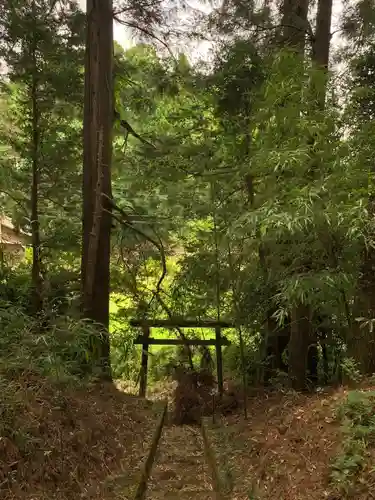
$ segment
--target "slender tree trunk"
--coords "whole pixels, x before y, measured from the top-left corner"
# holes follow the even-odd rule
[[[111,174],[113,107],[112,67],[113,63],[113,47],[112,0],[87,0],[87,31],[85,73],[84,134],[83,187],[83,242],[81,272],[84,316],[101,325],[101,335],[92,340],[91,348],[94,363],[99,363],[104,377],[110,377],[109,319],[111,214]]]
[[[318,4],[315,37],[314,36],[312,55],[313,61],[317,66],[323,70],[324,78],[319,87],[320,88],[315,89],[317,104],[320,109],[324,109],[326,96],[326,87],[328,72],[329,59],[331,36],[332,10],[333,0],[319,0]]]
[[[362,263],[360,270],[359,290],[356,306],[356,312],[359,317],[363,317],[371,319],[375,319],[375,249],[371,246],[367,246],[363,251]],[[361,371],[367,375],[372,375],[375,371],[375,330],[369,326],[362,328],[360,324],[353,324],[351,333],[349,333],[348,344],[349,355],[353,357],[360,365]],[[372,218],[375,216],[375,196],[369,193],[368,209],[369,217]],[[372,233],[367,237],[375,238]]]
[[[291,334],[289,344],[289,374],[292,386],[297,390],[303,390],[306,385],[307,366],[309,353],[309,347],[312,342],[317,342],[314,338],[311,324],[312,320],[311,306],[297,303],[291,312]],[[311,29],[307,17],[309,4],[309,0],[284,0],[282,13],[283,17],[282,23],[285,45],[295,49],[302,57],[305,50],[306,35],[311,35]],[[329,59],[329,54],[331,35],[330,31],[332,12],[332,0],[319,0],[317,13],[316,32],[313,41],[313,48],[312,57],[315,64],[323,69],[326,77]],[[319,109],[324,110],[326,94],[326,82],[316,88],[313,84],[313,97],[316,101]]]
[[[40,229],[38,203],[40,178],[39,153],[39,132],[37,100],[36,94],[37,88],[37,82],[32,82],[32,125],[33,129],[32,134],[32,172],[31,195],[31,221],[32,243],[32,309],[35,314],[40,312],[42,308],[42,282],[41,273],[40,250]]]
[[[316,26],[313,48],[313,59],[322,69],[328,70],[330,48],[331,36],[332,10],[333,4],[333,0],[319,0],[318,4]]]
[[[331,34],[332,6],[332,0],[318,0],[316,23],[315,34],[312,41],[312,61],[319,73],[313,73],[311,81],[311,91],[312,101],[315,105],[314,109],[321,112],[324,111],[326,98],[326,88],[327,82]],[[311,329],[305,345],[307,362],[310,372],[310,378],[317,383],[318,353],[318,335]],[[314,150],[315,138],[313,135],[310,140],[311,146],[310,156],[314,158]],[[313,164],[311,171],[313,176],[318,174],[318,166]]]
[[[32,78],[30,90],[32,108],[31,113],[31,128],[32,132],[31,143],[32,176],[31,189],[31,221],[32,243],[32,296],[31,300],[33,313],[37,314],[42,311],[43,299],[40,254],[40,248],[41,244],[40,237],[39,208],[38,210],[40,177],[40,113],[38,103],[38,80],[36,26],[34,26],[34,36],[31,48],[30,59],[32,67],[31,70]],[[35,5],[33,2],[33,14],[35,20]]]
[[[358,292],[355,307],[356,316],[371,319],[375,319],[375,250],[373,245],[368,245],[363,249],[362,256],[362,262],[360,268],[360,277],[358,285]],[[360,365],[362,372],[367,375],[372,375],[375,371],[375,329],[368,326],[362,327],[360,323],[353,322],[351,332],[349,332],[348,345],[349,355],[353,357]],[[367,206],[369,221],[369,232],[366,237],[373,242],[375,235],[372,229],[375,214],[375,194],[374,190],[375,172],[374,166],[369,173],[368,196],[368,202]]]
[[[316,344],[318,340],[313,331],[312,324],[312,319],[313,313],[310,306],[299,304],[292,312],[292,320],[291,337],[289,345],[289,372],[292,385],[295,389],[300,390],[305,388],[307,367],[310,361],[312,368],[316,371],[317,356],[316,358],[317,346],[312,344]],[[318,85],[315,85],[315,80],[312,81],[312,97],[316,104],[317,109],[323,111],[325,106],[327,73],[329,60],[329,55],[331,35],[330,31],[332,14],[332,0],[319,0],[317,13],[316,30],[313,42],[312,59],[316,66],[322,70],[324,78],[323,83],[319,77],[317,80]],[[312,146],[314,143],[314,138],[312,138]],[[314,155],[312,147],[311,155]],[[316,171],[316,167],[312,170]]]
[[[311,306],[300,304],[292,309],[291,320],[291,335],[288,347],[289,355],[289,376],[292,386],[296,390],[301,391],[306,388],[307,360],[308,350],[312,337],[312,321]]]
[[[309,24],[307,19],[309,3],[309,0],[284,0],[282,7],[282,16],[283,38],[284,44],[296,50],[302,54],[304,53],[306,38],[308,31]]]

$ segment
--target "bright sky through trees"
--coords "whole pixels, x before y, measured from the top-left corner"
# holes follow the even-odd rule
[[[128,28],[115,22],[114,25],[114,37],[117,42],[121,44],[124,48],[128,48],[132,46],[136,43],[134,37]],[[207,57],[212,45],[210,42],[201,42],[191,45],[191,52],[195,53],[190,55],[195,59],[203,58]],[[333,19],[333,32],[337,29],[339,15],[342,10],[344,0],[334,0]],[[198,9],[205,13],[209,13],[212,7],[208,5],[204,5],[198,0],[192,0],[188,2],[194,9]],[[335,33],[333,37],[333,44],[338,44],[340,39],[340,33]],[[84,10],[86,5],[86,0],[79,0],[80,5]],[[217,5],[220,5],[221,1],[216,1]],[[186,49],[185,44],[183,49]]]

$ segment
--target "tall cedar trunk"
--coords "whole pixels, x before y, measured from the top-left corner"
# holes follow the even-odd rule
[[[319,0],[318,4],[316,26],[315,36],[314,38],[312,55],[314,63],[325,72],[325,78],[324,85],[317,89],[316,88],[317,96],[316,94],[317,103],[320,109],[324,109],[326,96],[326,83],[328,71],[331,34],[332,10],[333,0]]]
[[[101,335],[92,339],[91,348],[94,364],[99,364],[103,378],[110,378],[109,315],[111,215],[111,173],[113,106],[112,70],[113,64],[113,45],[112,0],[87,0],[87,30],[85,72],[84,134],[83,185],[83,242],[81,267],[84,316],[101,325],[102,329]]]
[[[318,0],[315,34],[313,39],[312,54],[312,62],[320,72],[321,79],[319,78],[316,86],[314,77],[312,80],[312,102],[315,103],[318,111],[324,111],[326,98],[326,90],[328,78],[329,55],[330,51],[331,34],[332,12],[333,0]],[[310,331],[310,342],[314,344],[308,351],[308,366],[315,368],[315,377],[317,382],[318,376],[318,350],[317,345],[319,341],[318,336],[316,331]],[[312,159],[314,156],[314,150],[315,140],[313,136],[310,144],[312,144],[311,153]],[[316,173],[319,174],[317,165],[312,167],[312,174]],[[322,347],[323,352],[323,356],[326,356],[326,347],[324,344]],[[324,370],[325,375],[328,370]],[[313,374],[310,371],[310,376]]]
[[[313,49],[313,59],[315,63],[326,70],[328,69],[331,35],[332,12],[333,0],[319,0],[318,5],[316,23],[316,28]]]
[[[375,319],[375,250],[372,245],[368,245],[362,252],[362,262],[360,268],[360,277],[358,285],[358,295],[355,306],[357,316],[371,319]],[[368,326],[362,328],[360,323],[353,322],[351,332],[349,332],[348,345],[349,355],[359,362],[361,370],[365,375],[372,375],[375,371],[375,329]],[[374,240],[375,234],[373,230],[373,222],[375,215],[375,194],[374,190],[375,172],[374,166],[369,173],[368,196],[368,202],[367,206],[369,219],[369,231],[368,238]]]
[[[359,291],[355,306],[357,316],[373,319],[375,318],[375,250],[372,245],[368,245],[363,251],[360,270]],[[364,374],[371,375],[375,372],[375,328],[366,327],[362,328],[360,323],[351,322],[352,327],[348,337],[348,347],[349,355],[359,362],[361,370]],[[373,186],[375,177],[375,167],[370,172],[368,190],[368,206],[369,224],[372,228],[371,220],[375,218],[375,195]],[[373,232],[367,236],[373,240],[375,236]]]
[[[305,322],[301,314],[303,307],[301,303],[291,308],[291,324],[290,337],[288,345],[288,370],[289,380],[292,388],[298,391],[306,390],[307,385],[307,367],[308,349],[310,341],[302,327]]]
[[[288,348],[288,369],[290,381],[293,388],[297,390],[301,390],[305,389],[306,383],[308,350],[311,340],[309,320],[311,316],[308,305],[298,304],[292,307],[291,314],[291,330]],[[294,50],[302,57],[304,56],[308,21],[307,17],[309,2],[308,0],[284,0],[282,11],[283,41],[286,46]]]
[[[285,45],[295,48],[302,55],[304,51],[308,24],[307,16],[308,14],[309,0],[284,0],[282,8],[283,41]]]
[[[298,391],[303,391],[306,387],[307,359],[308,349],[312,339],[312,321],[311,306],[300,304],[292,309],[291,318],[291,335],[288,348],[289,354],[288,360],[289,362],[289,377],[293,388]]]
[[[32,82],[31,80],[30,91],[32,107],[31,114],[31,149],[32,171],[31,194],[31,221],[32,243],[32,294],[31,301],[33,313],[38,314],[42,309],[42,284],[40,254],[40,230],[38,205],[40,176],[40,116],[38,102],[38,83],[37,52],[37,43],[36,22],[34,26],[34,31],[30,54],[31,70]],[[33,2],[33,12],[34,20],[36,21],[35,5]]]
[[[308,0],[284,0],[281,11],[282,19],[282,43],[286,46],[293,49],[303,57],[305,49],[306,33],[307,28]],[[266,337],[265,342],[266,348],[265,352],[267,361],[264,377],[265,382],[270,378],[273,370],[282,370],[286,368],[282,357],[283,351],[287,344],[295,341],[294,336],[290,335],[290,326],[289,321],[280,327],[274,319],[273,316],[274,311],[271,307],[266,313]],[[267,282],[268,276],[267,255],[269,251],[262,242],[259,247],[259,261],[263,272],[264,278]],[[253,178],[249,175],[245,180],[248,193],[248,197],[251,203],[254,195],[253,188]],[[264,6],[267,7],[269,2],[264,2]],[[270,297],[272,292],[269,290]]]
[[[312,315],[311,306],[299,304],[292,311],[291,337],[289,344],[289,373],[292,385],[295,389],[300,390],[304,389],[306,385],[306,377],[309,354],[313,355],[316,354],[316,347],[309,352],[309,346],[316,343],[317,339],[313,332],[312,323]],[[331,36],[330,32],[332,12],[332,0],[319,0],[317,16],[316,30],[313,48],[313,62],[326,73],[328,68],[330,42]],[[326,92],[325,85],[313,89],[313,98],[319,109],[324,110]]]
[[[363,317],[372,319],[375,318],[375,249],[370,245],[363,250],[362,263],[360,269],[359,292],[356,305],[356,313],[359,317]],[[364,374],[370,375],[375,373],[375,330],[367,326],[362,328],[360,324],[352,324],[352,330],[349,335],[348,344],[349,355],[359,362],[361,370]],[[371,220],[375,215],[375,195],[371,192],[373,188],[369,187],[368,213]],[[374,169],[370,175],[374,179]],[[372,239],[374,238],[374,234],[368,234]]]

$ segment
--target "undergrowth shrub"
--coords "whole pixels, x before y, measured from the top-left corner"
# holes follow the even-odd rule
[[[5,265],[0,266],[0,301],[26,308],[30,301],[30,270],[25,266],[19,265],[16,272]]]
[[[233,343],[225,348],[223,351],[223,364],[225,373],[231,378],[238,380],[242,380],[242,371],[243,369],[242,364],[241,351],[238,343]],[[262,365],[261,353],[258,345],[255,343],[246,343],[244,347],[244,353],[245,371],[247,378],[247,384],[251,385],[256,383],[259,370]]]
[[[151,384],[169,378],[173,378],[174,372],[174,368],[179,361],[178,350],[179,349],[168,346],[166,347],[162,347],[158,349],[151,353],[150,359],[150,363],[149,376]]]
[[[276,369],[274,375],[274,376],[269,379],[269,384],[274,388],[278,390],[282,390],[290,387],[290,381],[288,373],[281,370]]]
[[[2,327],[0,338],[0,490],[1,488],[1,479],[9,478],[8,463],[18,463],[18,455],[12,458],[13,451],[24,458],[35,449],[42,438],[32,427],[26,416],[30,402],[30,397],[41,393],[41,402],[47,397],[52,398],[69,387],[77,388],[90,377],[95,376],[95,372],[86,373],[83,369],[85,359],[89,363],[87,348],[90,336],[99,334],[92,324],[73,317],[60,317],[46,327],[44,315],[38,318],[30,316],[25,312],[26,308],[0,300],[0,323]]]
[[[111,332],[110,336],[111,346],[111,362],[112,374],[114,379],[120,379],[135,382],[138,376],[140,368],[141,351],[140,346],[133,345],[134,339],[139,332],[136,332],[132,329],[123,326]]]
[[[342,375],[343,383],[359,383],[362,379],[362,375],[360,369],[359,363],[352,358],[344,357],[341,361],[340,367]]]
[[[340,492],[345,493],[349,493],[355,490],[358,477],[367,462],[370,450],[375,445],[375,391],[369,392],[351,391],[345,400],[338,409],[337,415],[342,423],[341,429],[343,437],[343,442],[341,451],[332,464],[331,479]]]
[[[58,381],[67,381],[82,376],[82,361],[87,358],[87,348],[90,336],[98,334],[93,325],[77,318],[61,317],[47,327],[43,327],[43,317],[37,318],[27,315],[22,307],[18,307],[6,302],[0,302],[0,320],[2,327],[2,334],[0,338],[0,374],[7,379],[13,379],[24,372],[32,372],[40,375],[50,377]]]
[[[49,273],[48,277],[44,281],[44,292],[43,303],[45,320],[68,314],[72,308],[78,301],[80,294],[80,289],[78,275],[76,272],[60,269]],[[31,290],[30,269],[27,264],[22,263],[17,266],[16,270],[5,265],[0,268],[0,301],[5,302],[14,307],[21,308],[26,315],[31,310]]]

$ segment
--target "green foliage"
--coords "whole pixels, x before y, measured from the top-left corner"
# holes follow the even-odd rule
[[[259,344],[259,336],[251,336],[245,335],[244,358],[247,383],[250,386],[258,382],[257,378],[260,369],[263,365],[263,361]],[[243,371],[242,362],[241,351],[238,339],[223,350],[223,359],[224,369],[226,377],[237,380],[242,382],[242,375]]]
[[[8,303],[14,306],[22,307],[26,308],[29,302],[30,280],[29,270],[27,266],[20,266],[16,272],[4,264],[0,269],[0,300],[4,303]]]
[[[359,367],[359,363],[354,360],[353,358],[344,358],[341,362],[341,368],[343,377],[345,381],[351,382],[358,383],[362,380],[363,376],[362,375]]]
[[[252,110],[252,106],[257,97],[257,88],[262,81],[264,77],[263,73],[265,66],[260,57],[255,46],[248,40],[237,40],[233,45],[223,48],[223,50],[218,56],[217,66],[213,76],[213,81],[217,95],[217,104],[220,117],[226,118],[228,114],[236,116],[237,121],[240,116],[248,119]]]
[[[267,4],[228,2],[220,20],[214,14],[210,20],[217,30],[235,35],[217,46],[211,66],[192,65],[183,53],[176,59],[144,42],[126,50],[115,44],[115,108],[137,133],[128,135],[119,122],[115,123],[112,174],[114,199],[125,215],[122,222],[114,219],[112,257],[112,286],[114,302],[120,294],[124,302],[111,315],[112,362],[115,377],[137,379],[139,352],[132,344],[136,333],[127,326],[129,318],[143,314],[153,317],[175,314],[197,317],[232,317],[254,331],[271,310],[281,325],[295,303],[309,304],[314,312],[328,311],[335,329],[333,339],[349,342],[350,318],[356,316],[358,283],[363,248],[374,243],[367,208],[372,183],[371,164],[374,150],[372,116],[372,8],[362,0],[344,13],[346,29],[352,21],[352,35],[363,44],[360,54],[344,53],[351,66],[344,109],[339,108],[332,79],[325,109],[318,109],[311,97],[311,86],[325,81],[325,75],[292,52],[277,47],[279,13]],[[0,103],[3,119],[0,130],[0,207],[25,229],[30,229],[30,194],[32,110],[31,82],[37,72],[38,131],[40,135],[39,166],[39,198],[42,270],[45,279],[46,313],[53,318],[70,314],[70,307],[77,305],[80,250],[81,158],[81,133],[83,90],[83,14],[74,2],[60,1],[58,9],[51,0],[19,2],[1,6],[1,53],[8,66],[8,78],[2,78]],[[2,297],[17,305],[16,290],[22,307],[27,302],[28,284],[20,272],[16,277],[2,276]],[[251,381],[263,358],[258,343],[252,338],[246,348],[247,372]],[[176,353],[167,349],[155,351],[152,371],[154,379],[164,375],[158,364],[168,364]],[[157,4],[141,5],[150,25],[162,23],[163,11]],[[236,343],[225,354],[226,367],[238,377],[239,352]],[[129,5],[125,15],[139,21],[140,11]],[[346,361],[342,367],[357,379],[357,368]],[[37,64],[33,65],[28,56],[32,47],[37,49]]]
[[[132,381],[137,381],[140,367],[140,348],[132,344],[134,340],[139,333],[136,329],[129,327],[127,319],[123,314],[123,309],[118,308],[118,303],[119,296],[116,296],[117,300],[112,299],[110,317],[111,360],[113,376],[114,378]]]
[[[32,175],[32,161],[36,162],[39,179],[38,188],[38,199],[42,248],[42,259],[45,265],[53,258],[56,250],[77,251],[79,247],[80,218],[77,214],[77,206],[80,202],[81,177],[79,164],[81,160],[81,119],[83,96],[83,64],[84,16],[75,2],[62,1],[58,6],[51,0],[40,2],[14,2],[10,5],[3,5],[0,26],[4,34],[0,46],[0,52],[7,66],[7,76],[2,78],[1,85],[5,107],[5,121],[0,130],[0,144],[7,145],[7,154],[1,158],[0,191],[0,205],[21,227],[30,231],[30,190]]]
[[[77,272],[69,269],[67,263],[63,268],[59,263],[55,261],[54,266],[50,266],[49,272],[45,277],[44,319],[49,321],[58,317],[74,313],[77,309],[79,293],[79,281]],[[27,260],[18,264],[15,268],[11,268],[4,263],[0,270],[0,299],[4,302],[8,303],[12,306],[22,308],[25,312],[30,311],[30,294],[31,284],[29,264]]]
[[[361,250],[366,243],[368,222],[365,199],[368,177],[363,167],[370,148],[364,141],[368,129],[344,137],[345,125],[334,102],[328,101],[325,111],[319,111],[311,101],[311,80],[320,81],[319,70],[306,70],[304,63],[288,51],[275,52],[260,60],[263,47],[252,41],[239,39],[220,50],[210,76],[197,75],[191,67],[178,79],[169,60],[162,61],[153,50],[140,46],[124,54],[123,59],[138,84],[132,91],[130,83],[118,81],[117,99],[139,133],[157,145],[154,151],[131,138],[127,147],[127,169],[121,169],[123,153],[116,157],[115,193],[120,201],[127,185],[127,210],[132,214],[141,214],[143,221],[141,228],[159,235],[167,252],[176,253],[176,270],[169,281],[164,281],[161,292],[163,299],[174,314],[213,317],[216,313],[217,288],[219,288],[221,316],[237,317],[245,325],[263,324],[266,310],[274,310],[280,322],[290,313],[291,305],[300,302],[309,304],[316,310],[323,309],[335,317],[336,337],[344,338],[348,320],[347,304],[354,304]],[[138,303],[153,295],[158,277],[148,264],[152,258],[146,241],[141,242],[131,230],[121,231],[120,239],[127,242],[123,268],[130,293]],[[173,92],[156,84],[169,78],[179,83]],[[166,312],[153,300],[149,315],[162,315]],[[147,109],[138,106],[134,91],[138,92]],[[264,263],[259,260],[259,248],[267,249]],[[253,179],[251,188],[243,185],[248,175]],[[260,354],[255,350],[249,357],[256,362]],[[353,117],[353,109],[347,109],[347,116]],[[130,100],[135,102],[135,108],[128,107]],[[146,269],[149,273],[145,287]]]
[[[0,315],[3,328],[3,334],[0,341],[1,348],[0,363],[0,372],[7,380],[16,378],[24,373],[33,373],[49,377],[58,382],[66,382],[70,380],[75,380],[82,375],[82,363],[86,356],[89,337],[97,334],[95,328],[91,325],[72,317],[60,317],[47,329],[43,328],[44,318],[32,318],[21,308],[2,301],[0,305]]]

